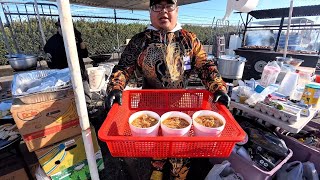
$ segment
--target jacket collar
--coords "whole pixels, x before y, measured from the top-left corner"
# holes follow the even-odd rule
[[[182,27],[180,23],[177,23],[177,24],[173,30],[167,32],[174,32],[178,31],[182,29]],[[147,28],[149,30],[159,31],[159,30],[155,28],[155,27],[150,24]]]

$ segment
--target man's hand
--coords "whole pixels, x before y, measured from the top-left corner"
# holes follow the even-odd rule
[[[52,57],[50,53],[46,53],[44,59],[46,60],[44,61],[51,62],[53,61],[51,61]]]
[[[224,92],[220,90],[217,90],[213,95],[214,97],[213,102],[219,102],[226,106],[228,108],[230,106],[230,102],[231,100],[229,96]]]
[[[105,108],[108,112],[109,111],[114,103],[119,103],[117,104],[122,105],[122,91],[120,90],[112,90],[107,96],[105,100]]]

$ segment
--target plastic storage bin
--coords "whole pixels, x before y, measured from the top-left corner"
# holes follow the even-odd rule
[[[293,153],[291,149],[289,149],[289,152],[287,157],[283,160],[274,168],[271,171],[267,171],[263,170],[257,165],[252,161],[249,161],[240,156],[236,153],[232,152],[229,158],[225,159],[226,158],[220,158],[210,159],[210,163],[217,164],[223,162],[224,160],[228,160],[231,164],[231,166],[236,172],[241,174],[244,178],[244,179],[253,180],[267,180],[272,179],[272,178],[281,167],[292,157]]]
[[[293,155],[290,161],[299,161],[304,162],[308,161],[313,162],[318,173],[320,173],[320,149],[312,148],[306,145],[305,145],[296,139],[292,137],[286,136],[282,134],[281,134],[277,131],[278,136],[286,142],[287,147],[293,150]],[[315,123],[311,121],[307,125],[317,129],[320,129],[320,124]]]
[[[123,91],[122,106],[115,104],[111,109],[106,119],[100,129],[98,135],[100,139],[106,143],[113,157],[228,157],[236,143],[242,141],[245,137],[245,133],[225,106],[218,104],[212,103],[213,98],[211,92],[204,90],[133,90]],[[200,110],[213,110],[224,116],[226,120],[226,126],[219,137],[193,137],[193,127],[189,132],[189,137],[164,137],[160,131],[158,137],[137,137],[131,136],[131,132],[129,126],[128,119],[132,113],[147,109],[153,111],[161,115],[169,111],[180,111],[185,113],[192,117],[193,113]]]

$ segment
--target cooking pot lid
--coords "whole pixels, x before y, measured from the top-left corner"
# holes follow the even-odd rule
[[[33,55],[19,54],[13,54],[9,55],[5,55],[7,59],[8,57],[8,59],[15,58],[33,58],[37,57]]]
[[[235,56],[231,55],[221,55],[219,59],[226,60],[237,61],[246,62],[246,58],[236,55]]]

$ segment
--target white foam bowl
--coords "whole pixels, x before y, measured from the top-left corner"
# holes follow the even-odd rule
[[[160,124],[162,131],[162,135],[165,136],[188,136],[188,134],[192,124],[192,120],[190,116],[189,115],[182,112],[176,111],[171,111],[162,115],[160,119],[161,125]],[[163,121],[172,117],[179,117],[184,119],[189,122],[189,126],[188,126],[184,128],[178,129],[170,128],[163,124]]]
[[[226,121],[224,117],[216,112],[208,110],[202,110],[195,112],[192,117],[193,121],[195,136],[217,136],[222,132],[225,127]],[[223,125],[219,127],[215,128],[207,127],[200,124],[195,121],[196,118],[201,116],[213,116],[216,118],[217,118],[223,122]]]
[[[159,128],[160,124],[160,116],[156,113],[152,111],[144,110],[146,111],[139,111],[133,114],[129,117],[129,124],[131,131],[132,135],[135,136],[149,136],[153,137],[158,135]],[[135,126],[131,124],[133,120],[143,115],[147,115],[152,117],[159,121],[153,126],[146,128],[140,128]]]

